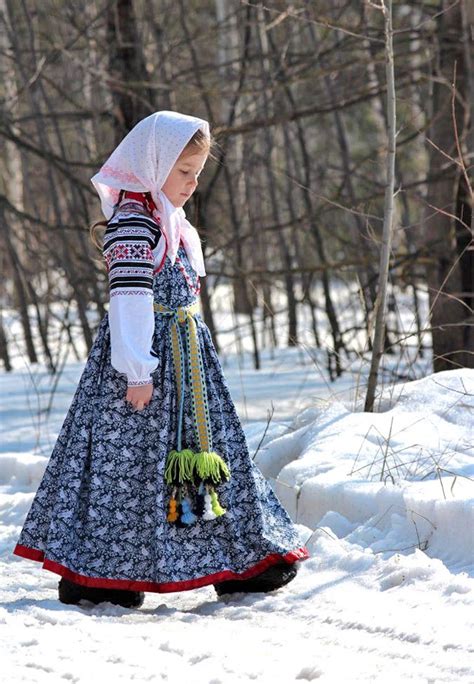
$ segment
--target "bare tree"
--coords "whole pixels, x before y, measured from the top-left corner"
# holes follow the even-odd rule
[[[468,65],[466,59],[468,47],[466,4],[462,2],[452,4],[441,0],[437,19],[436,48],[434,65],[433,102],[434,115],[429,130],[429,173],[432,179],[428,187],[425,217],[425,248],[430,257],[426,270],[430,301],[430,310],[433,344],[434,370],[439,371],[463,366],[474,367],[474,330],[472,302],[474,259],[471,223],[472,217],[472,183],[467,176],[468,159],[466,143],[468,131],[471,126]]]
[[[366,11],[366,0],[324,0],[299,8],[287,3],[235,3],[225,0],[177,0],[83,0],[61,3],[52,0],[4,0],[0,5],[2,72],[5,87],[1,94],[0,148],[5,159],[0,196],[4,221],[0,236],[6,276],[0,302],[4,322],[12,317],[23,326],[24,347],[31,358],[42,358],[54,372],[57,362],[52,328],[79,355],[89,348],[107,302],[107,280],[103,265],[88,238],[88,226],[100,207],[89,180],[114,146],[138,119],[157,109],[176,109],[207,118],[219,143],[217,164],[209,163],[187,212],[204,240],[208,276],[201,286],[204,316],[218,345],[219,331],[214,324],[214,292],[222,285],[228,289],[236,317],[250,337],[256,367],[260,366],[262,346],[302,342],[306,320],[314,343],[325,351],[330,379],[342,373],[348,356],[369,357],[378,267],[375,247],[383,240],[381,219],[387,186],[379,171],[386,152],[385,138],[386,96],[384,24],[381,11]],[[412,3],[402,0],[393,5],[394,46],[399,127],[395,184],[399,189],[390,264],[390,335],[384,335],[384,351],[409,356],[396,316],[406,286],[410,287],[419,339],[428,350],[432,329],[436,356],[446,357],[443,340],[449,340],[449,367],[471,361],[473,283],[471,167],[472,131],[467,104],[472,90],[471,45],[467,39],[470,3]],[[9,367],[10,332],[5,322],[0,344],[4,367]],[[428,327],[425,322],[425,282],[430,284],[433,319]],[[423,221],[427,229],[425,243],[414,240]],[[413,377],[417,366],[402,371]],[[390,364],[397,375],[397,359]]]
[[[366,412],[373,410],[378,371],[384,348],[385,324],[388,275],[392,236],[396,147],[396,100],[393,43],[392,10],[392,0],[380,0],[380,5],[370,2],[371,7],[382,10],[384,21],[387,95],[387,144],[386,167],[386,179],[383,232],[380,256],[378,291],[375,309],[375,322],[371,364],[370,368],[365,405]]]

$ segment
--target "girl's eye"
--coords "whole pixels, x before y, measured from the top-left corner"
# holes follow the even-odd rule
[[[191,172],[189,171],[185,171],[181,169],[182,170],[180,170],[182,174],[187,175]],[[199,175],[201,174],[197,174],[196,177],[199,178]]]

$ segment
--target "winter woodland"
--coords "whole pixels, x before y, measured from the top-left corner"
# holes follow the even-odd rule
[[[472,631],[474,584],[474,303],[473,182],[474,4],[468,0],[295,0],[188,0],[0,0],[0,146],[3,163],[0,174],[1,265],[0,330],[2,444],[0,455],[0,607],[1,657],[10,682],[95,681],[100,675],[117,682],[183,679],[196,683],[273,682],[473,682]],[[112,605],[68,607],[56,601],[57,576],[10,554],[47,461],[108,302],[107,272],[88,228],[102,216],[90,179],[119,140],[142,118],[161,108],[180,111],[208,119],[216,145],[185,212],[202,237],[208,276],[202,280],[200,305],[223,365],[255,461],[292,518],[311,554],[293,583],[269,595],[237,595],[218,600],[211,587],[174,594],[148,594],[143,608],[132,612]]]

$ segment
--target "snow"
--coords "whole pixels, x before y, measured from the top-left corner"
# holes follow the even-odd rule
[[[79,378],[82,363],[67,361],[57,388],[41,365],[0,376],[3,451],[0,455],[0,600],[0,654],[4,676],[10,682],[90,682],[103,678],[114,682],[187,680],[193,683],[276,682],[474,682],[472,634],[474,586],[474,371],[463,369],[427,376],[414,381],[385,386],[378,400],[378,413],[364,414],[353,375],[347,374],[330,386],[311,360],[299,350],[282,349],[265,358],[263,371],[253,371],[234,355],[226,357],[225,372],[245,428],[251,454],[292,517],[311,554],[292,583],[271,594],[239,594],[217,597],[212,586],[174,594],[147,594],[143,607],[133,611],[109,604],[66,606],[57,601],[58,576],[11,553]]]
[[[256,463],[272,483],[277,494],[294,520],[312,529],[333,524],[335,534],[370,548],[375,552],[388,554],[418,547],[441,560],[453,571],[473,570],[474,540],[474,372],[465,370],[441,373],[397,387],[394,396],[381,396],[380,405],[386,410],[375,414],[351,411],[341,402],[332,400],[319,408],[309,409],[299,417],[295,430],[275,439],[257,454]]]

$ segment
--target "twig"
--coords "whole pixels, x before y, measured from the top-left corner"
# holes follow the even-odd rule
[[[253,456],[252,457],[253,462],[265,438],[267,432],[274,413],[274,408],[273,401],[271,401],[271,411],[267,411],[268,415],[266,426],[263,434],[255,452]]]

